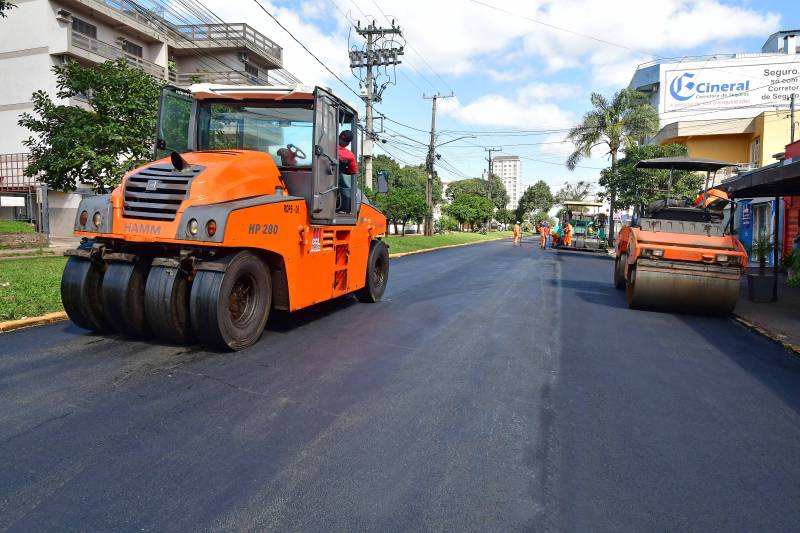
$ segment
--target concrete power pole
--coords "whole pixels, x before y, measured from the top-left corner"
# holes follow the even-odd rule
[[[484,148],[485,151],[488,152],[488,156],[487,189],[488,197],[491,204],[492,201],[491,179],[492,173],[492,153],[502,151],[502,148]],[[493,217],[494,211],[494,207],[492,204],[492,214],[489,221],[489,227],[491,230],[491,220]]]
[[[373,70],[378,67],[386,67],[401,64],[399,57],[404,54],[402,46],[396,47],[394,41],[387,41],[385,37],[395,35],[402,37],[402,30],[393,23],[391,28],[377,27],[374,21],[364,28],[358,25],[356,32],[366,40],[365,50],[350,50],[350,68],[356,70],[365,69],[365,75],[363,80],[364,88],[364,94],[361,98],[365,101],[366,113],[365,133],[362,145],[362,152],[365,175],[365,187],[371,189],[372,185],[373,163],[373,151],[375,136],[373,123],[374,119],[373,104],[380,102],[384,84],[379,88]]]
[[[433,235],[433,204],[432,191],[434,170],[434,166],[436,157],[435,150],[435,124],[437,101],[440,98],[449,98],[455,96],[451,93],[450,95],[442,95],[438,93],[430,96],[423,95],[423,99],[432,99],[430,143],[426,160],[426,168],[427,176],[425,192],[426,196],[426,205],[427,211],[424,224],[424,234],[428,236]]]

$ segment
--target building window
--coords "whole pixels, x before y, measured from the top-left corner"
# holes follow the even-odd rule
[[[756,137],[750,144],[750,150],[749,163],[752,168],[757,168],[761,166],[760,159],[760,137]]]
[[[72,29],[77,32],[81,34],[89,37],[93,39],[97,39],[97,27],[83,20],[73,17],[72,24]]]
[[[259,74],[259,71],[257,67],[248,63],[245,63],[245,71],[252,79],[254,81],[258,78]]]
[[[127,54],[135,56],[141,58],[143,57],[143,48],[136,44],[125,40],[123,43],[123,49]]]

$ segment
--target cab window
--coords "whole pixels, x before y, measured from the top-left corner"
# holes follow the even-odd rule
[[[269,154],[279,167],[292,167],[311,166],[313,124],[313,110],[311,105],[275,105],[263,106],[246,103],[214,102],[202,104],[199,109],[198,118],[198,148],[211,150],[237,149],[262,151]],[[288,156],[287,150],[293,154]]]

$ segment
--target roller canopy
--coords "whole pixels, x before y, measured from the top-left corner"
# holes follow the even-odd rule
[[[670,169],[690,171],[714,171],[731,166],[735,166],[734,163],[702,158],[694,158],[682,156],[676,157],[668,157],[656,158],[639,161],[634,168],[653,169]]]

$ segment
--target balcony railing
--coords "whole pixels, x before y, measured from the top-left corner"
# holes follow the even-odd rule
[[[163,79],[165,76],[165,68],[156,64],[134,55],[128,53],[121,48],[98,40],[71,30],[70,42],[73,47],[87,51],[109,60],[116,60],[120,58],[125,58],[130,65],[140,68],[155,77]]]
[[[180,86],[187,86],[196,83],[204,83],[234,85],[268,85],[270,84],[266,78],[259,76],[255,76],[242,72],[230,70],[228,71],[206,72],[170,73],[170,80]]]
[[[246,24],[239,23],[237,24],[209,24],[179,25],[174,27],[181,37],[195,43],[209,43],[210,45],[231,46],[231,43],[248,48],[267,57],[278,65],[282,65],[282,48],[259,32]]]
[[[24,192],[36,187],[39,183],[36,177],[29,177],[24,174],[25,170],[28,166],[30,161],[30,157],[28,153],[15,153],[11,154],[0,154],[0,192]]]

